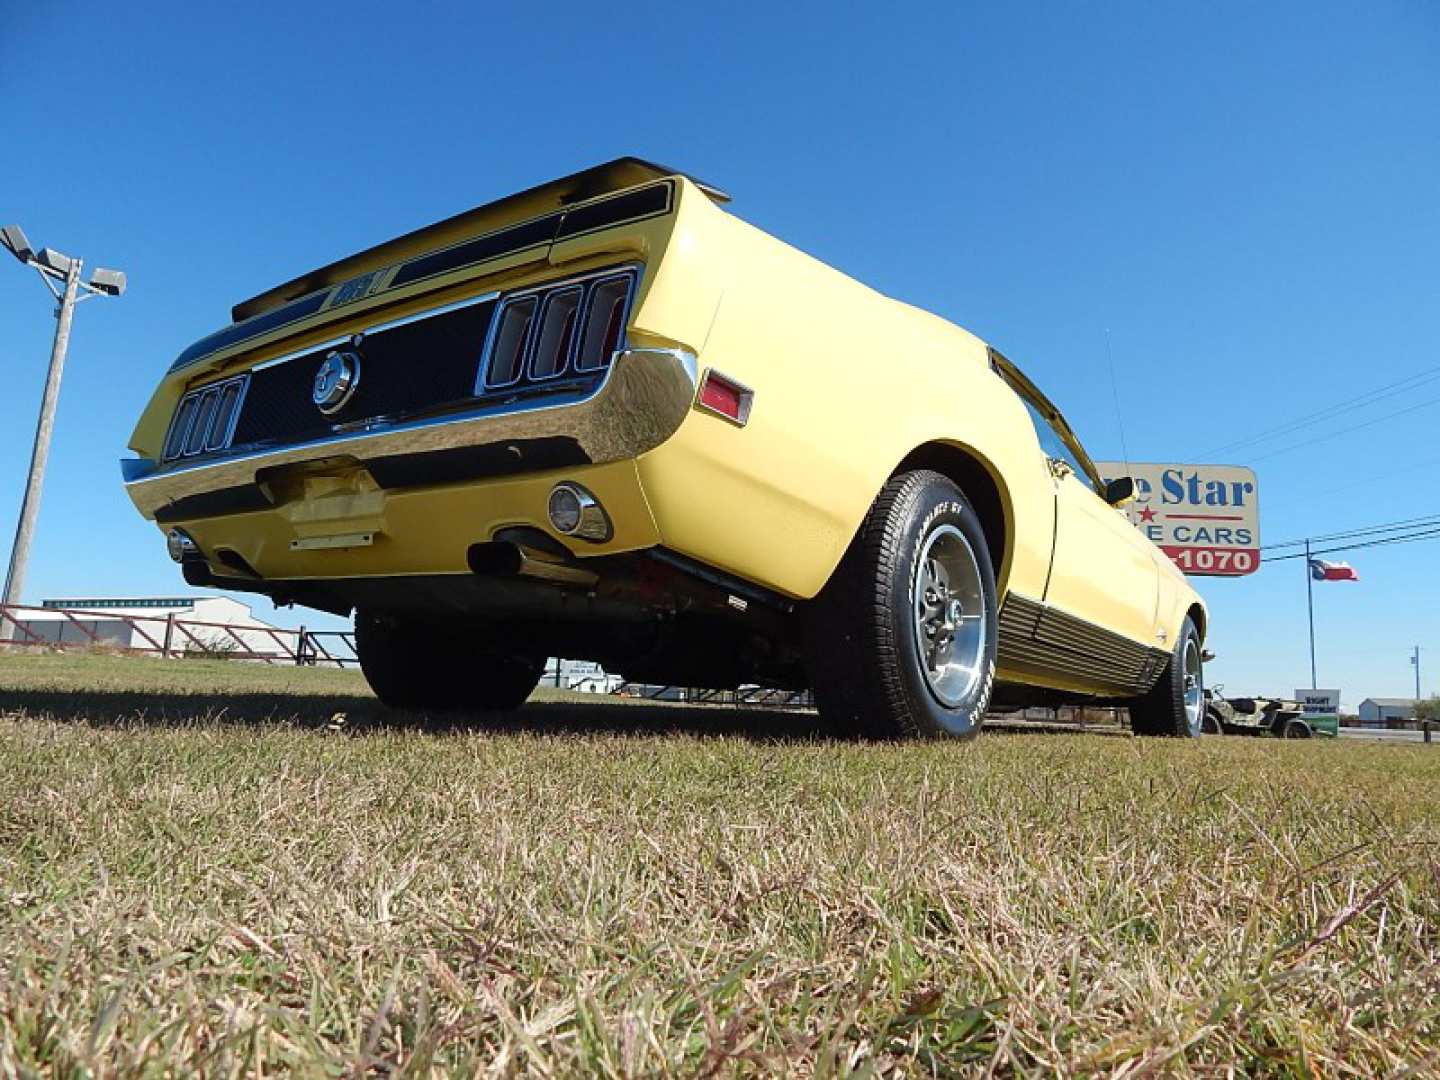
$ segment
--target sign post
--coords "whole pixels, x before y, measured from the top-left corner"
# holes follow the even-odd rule
[[[1128,475],[1135,479],[1136,497],[1124,507],[1130,522],[1166,553],[1184,574],[1196,576],[1245,576],[1260,569],[1258,490],[1254,470],[1239,466],[1108,462],[1095,463],[1106,481]]]
[[[1316,661],[1314,625],[1313,598],[1313,577],[1311,563],[1311,544],[1308,537],[1305,541],[1305,550],[1304,569],[1307,586],[1307,608],[1309,623],[1309,634],[1310,662],[1312,674],[1312,689],[1316,686],[1318,681]]]

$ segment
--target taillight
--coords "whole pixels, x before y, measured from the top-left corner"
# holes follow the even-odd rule
[[[521,375],[529,329],[538,303],[538,297],[530,296],[506,305],[501,315],[500,327],[496,336],[486,379],[487,386],[503,386],[515,382]]]
[[[171,427],[164,446],[163,459],[169,460],[180,456],[184,449],[185,441],[189,431],[191,419],[199,403],[198,397],[192,395],[183,398],[172,420]]]
[[[200,400],[199,410],[191,429],[183,451],[187,456],[201,452],[205,446],[219,393],[212,390],[203,393]]]
[[[581,347],[576,359],[576,368],[580,371],[595,370],[607,365],[618,348],[623,335],[632,277],[627,275],[602,280],[594,286],[588,306]]]
[[[697,403],[700,407],[724,417],[742,426],[748,422],[754,395],[750,388],[711,368],[706,374],[700,387]]]
[[[567,365],[583,291],[577,287],[553,292],[546,298],[539,337],[530,371],[532,379],[544,379],[562,373]]]
[[[219,400],[206,442],[206,449],[219,449],[229,444],[237,414],[237,408],[243,387],[240,381],[231,381],[220,391]]]
[[[193,391],[183,396],[173,416],[162,450],[162,459],[167,461],[228,448],[233,436],[235,424],[249,378],[247,374]]]
[[[585,373],[604,371],[623,345],[633,294],[638,278],[638,267],[627,267],[509,294],[501,299],[486,356],[481,361],[482,376],[477,378],[476,393],[549,380],[566,372]]]

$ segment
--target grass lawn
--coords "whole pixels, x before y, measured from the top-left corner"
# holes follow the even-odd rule
[[[510,1073],[572,1075],[1035,1073],[1362,1075],[1440,1072],[1440,754],[1429,747],[1229,738],[1188,743],[1079,735],[989,735],[969,744],[868,745],[817,740],[810,717],[553,698],[475,730],[426,729],[380,710],[356,673],[106,657],[0,656],[0,1073]]]

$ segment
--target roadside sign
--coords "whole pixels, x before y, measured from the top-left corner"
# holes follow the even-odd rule
[[[1129,475],[1136,481],[1136,498],[1123,508],[1131,522],[1174,561],[1183,573],[1196,576],[1241,576],[1255,572],[1260,566],[1258,491],[1254,471],[1246,467],[1213,465],[1111,462],[1095,463],[1106,481]]]
[[[1340,702],[1340,691],[1336,689],[1296,689],[1294,698],[1303,705],[1302,717],[1310,724],[1312,730],[1338,736]]]

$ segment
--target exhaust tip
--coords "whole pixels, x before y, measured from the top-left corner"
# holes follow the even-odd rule
[[[199,557],[201,553],[198,546],[190,535],[182,529],[173,528],[167,533],[166,540],[167,552],[174,562],[182,563],[188,559]]]
[[[548,518],[552,527],[559,533],[597,543],[607,542],[613,535],[613,529],[608,515],[593,494],[577,483],[565,481],[555,485],[550,494],[547,505]]]
[[[524,563],[524,558],[519,546],[506,540],[472,544],[467,551],[467,562],[472,572],[480,576],[495,577],[511,577],[518,576]]]
[[[498,540],[473,544],[467,550],[467,563],[473,573],[479,576],[494,578],[524,578],[589,588],[599,581],[597,573],[576,564],[568,555],[558,556],[542,549],[527,547],[508,540]]]

